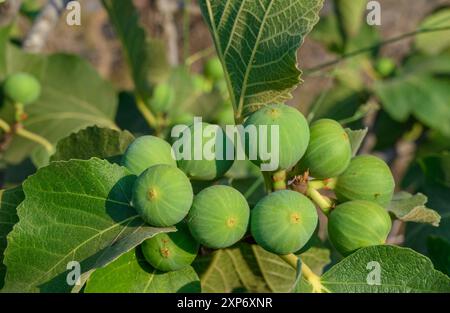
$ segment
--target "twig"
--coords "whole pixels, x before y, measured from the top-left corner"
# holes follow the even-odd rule
[[[304,70],[304,76],[306,76],[319,71],[326,68],[339,63],[347,59],[373,50],[387,45],[392,44],[397,42],[420,34],[450,30],[450,26],[443,27],[429,28],[424,28],[420,29],[410,32],[402,34],[396,37],[391,38],[368,47],[362,48],[345,54],[334,60],[320,64],[311,68]]]
[[[189,9],[188,9],[191,4],[191,0],[185,0],[184,3],[185,4],[183,8],[183,59],[185,63],[187,59],[189,57],[190,51],[190,13]]]
[[[25,51],[32,52],[40,52],[44,47],[51,32],[54,28],[58,21],[60,16],[68,3],[71,1],[69,0],[49,0],[46,5],[45,5],[36,19],[31,29],[27,35],[23,43],[23,47]]]
[[[12,127],[4,120],[0,118],[0,129],[3,130],[5,138],[4,137],[3,143],[0,144],[0,150],[3,151],[8,145],[11,140],[13,135],[16,135],[27,139],[35,142],[41,145],[46,149],[49,154],[54,154],[54,147],[48,140],[43,137],[39,135],[29,131],[23,128],[23,126],[19,123],[14,124]]]
[[[185,64],[188,66],[190,66],[196,62],[211,55],[215,52],[215,47],[213,46],[211,46],[207,48],[199,51],[193,54],[186,58]]]
[[[21,0],[6,0],[5,2],[1,3],[0,4],[0,27],[2,27],[6,25],[9,25],[13,19],[14,19],[18,12],[21,4]]]
[[[174,15],[178,8],[178,3],[172,0],[159,0],[157,4],[160,11],[163,17],[163,27],[166,39],[167,39],[168,52],[168,56],[169,62],[172,66],[177,66],[179,61],[178,42],[178,36],[176,27],[174,19]]]

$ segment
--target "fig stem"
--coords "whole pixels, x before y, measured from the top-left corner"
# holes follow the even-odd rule
[[[54,147],[48,140],[43,137],[38,135],[23,128],[22,127],[18,127],[15,131],[17,135],[27,139],[35,142],[43,146],[50,155],[52,155],[55,151]]]
[[[35,142],[41,145],[46,149],[49,154],[53,154],[54,152],[54,147],[47,139],[25,129],[19,124],[16,124],[19,126],[13,129],[7,122],[2,119],[0,119],[0,129],[1,129],[6,133],[14,133],[17,135],[27,139]]]
[[[332,202],[319,193],[317,190],[309,186],[308,187],[306,193],[306,195],[314,201],[314,203],[318,205],[320,209],[324,212],[325,215],[328,215],[332,207]]]
[[[159,125],[158,120],[147,106],[144,101],[140,96],[136,95],[136,104],[139,111],[140,111],[144,118],[151,127],[157,129]]]
[[[198,61],[211,55],[215,52],[215,47],[213,46],[209,46],[208,48],[201,50],[193,54],[186,58],[185,64],[188,66],[190,66]]]
[[[335,178],[328,178],[330,179],[318,180],[312,180],[308,182],[308,187],[310,187],[317,190],[321,189],[332,190],[336,187],[337,179]]]
[[[22,119],[22,115],[24,114],[24,105],[22,103],[18,102],[17,101],[14,105],[15,111],[15,118],[16,122],[20,123]]]
[[[9,124],[5,121],[2,119],[0,119],[0,129],[2,129],[5,133],[9,133],[11,132],[11,128]]]
[[[281,170],[273,174],[272,180],[273,178],[273,190],[277,191],[278,190],[283,190],[287,189],[286,181],[286,177],[287,175],[285,170]]]
[[[312,288],[312,292],[315,293],[330,292],[327,288],[322,285],[320,276],[314,273],[308,265],[301,260],[301,258],[294,254],[291,254],[287,255],[281,255],[280,257],[293,268],[297,271],[298,261],[300,258],[301,264],[301,273],[306,280],[311,284]]]

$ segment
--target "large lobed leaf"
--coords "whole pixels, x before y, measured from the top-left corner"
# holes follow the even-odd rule
[[[137,248],[123,255],[115,261],[104,268],[97,270],[89,279],[84,290],[87,293],[160,293],[191,292],[200,292],[200,282],[198,276],[191,266],[177,271],[161,272],[151,267],[145,260],[139,248]]]
[[[406,245],[421,253],[427,253],[427,241],[430,236],[437,236],[445,238],[450,238],[450,203],[448,200],[450,192],[450,153],[442,153],[444,154],[425,157],[419,160],[420,167],[417,172],[412,171],[405,180],[405,187],[418,189],[417,191],[427,195],[428,199],[427,206],[432,207],[441,217],[439,227],[433,227],[432,225],[424,224],[408,223],[406,227],[405,244]],[[407,183],[410,178],[410,184]],[[421,185],[417,186],[418,182]]]
[[[194,267],[197,271],[201,279],[202,291],[207,292],[278,292],[305,291],[309,288],[299,277],[294,269],[278,256],[267,251],[256,245],[251,245],[242,243],[234,247],[215,251],[212,255],[201,257],[194,262]],[[322,270],[330,261],[330,255],[327,249],[313,247],[301,255],[303,261],[309,265],[317,274],[321,274]]]
[[[77,159],[86,160],[94,157],[103,159],[107,159],[111,161],[118,161],[120,157],[125,151],[129,144],[134,140],[134,136],[129,131],[118,131],[113,129],[95,127],[89,127],[71,135],[59,141],[57,145],[55,154],[51,156],[51,161],[66,161],[72,159]]]
[[[450,47],[450,29],[444,30],[446,31],[431,32],[423,34],[416,36],[415,40],[415,44],[418,50],[430,55],[434,55],[438,54],[446,49]],[[450,28],[450,8],[447,7],[440,10],[425,18],[421,24],[420,29],[446,28]]]
[[[23,201],[24,197],[23,191],[21,187],[17,187],[12,189],[0,191],[0,290],[3,286],[6,269],[3,264],[3,255],[7,245],[7,236],[17,222],[18,220],[17,213],[16,211],[19,204]]]
[[[394,78],[375,83],[374,88],[375,93],[382,103],[383,107],[394,120],[401,122],[406,122],[411,115],[427,126],[440,132],[444,135],[450,137],[450,80],[438,77],[439,73],[448,75],[449,70],[445,73],[442,67],[436,69],[427,59],[421,58],[412,58],[406,65],[400,75]],[[440,59],[444,60],[446,58],[442,57]],[[430,67],[425,68],[426,64]]]
[[[145,225],[130,204],[131,187],[135,179],[126,169],[102,160],[93,158],[89,160],[74,160],[66,162],[54,162],[40,170],[23,184],[25,199],[17,210],[19,221],[8,236],[8,242],[4,262],[7,268],[4,291],[9,292],[17,291],[22,292],[63,292],[73,289],[66,282],[67,266],[70,261],[78,261],[81,266],[84,281],[94,269],[104,266],[113,261],[122,254],[130,250],[147,238],[164,231],[172,231],[172,228],[153,228]]]
[[[297,68],[297,51],[307,35],[319,19],[319,12],[323,4],[323,0],[245,0],[241,1],[225,0],[200,0],[200,6],[204,17],[210,29],[219,56],[224,66],[235,111],[236,116],[240,118],[249,114],[265,104],[284,101],[291,97],[290,93],[300,81],[300,72]]]
[[[345,33],[344,35],[348,37],[353,37],[358,34],[364,21],[363,17],[366,9],[367,0],[336,0],[335,2],[339,19],[341,26]]]
[[[388,208],[388,210],[394,214],[398,219],[405,222],[409,222],[426,223],[438,227],[441,219],[441,216],[435,211],[425,206],[428,200],[426,196],[420,193],[413,195],[406,192],[400,192],[395,194]]]
[[[404,293],[417,292],[450,292],[450,281],[449,277],[434,269],[430,260],[424,256],[410,249],[384,245],[364,248],[357,251],[334,266],[321,277],[321,282],[323,286],[331,292],[349,292],[366,293],[383,292],[387,293],[392,292],[400,292]],[[374,267],[368,266],[370,262],[378,262],[380,271],[380,284],[369,284],[367,279]]]
[[[141,97],[146,100],[151,96],[152,91],[151,84],[165,79],[169,70],[169,66],[165,54],[165,47],[162,41],[149,38],[139,22],[139,14],[134,6],[132,1],[103,0],[103,4],[107,11],[117,34],[122,43],[125,55],[128,62],[136,90]]]

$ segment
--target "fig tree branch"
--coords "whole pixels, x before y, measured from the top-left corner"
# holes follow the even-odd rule
[[[54,150],[54,147],[48,140],[41,136],[27,130],[23,128],[22,124],[17,124],[13,127],[10,126],[7,122],[0,118],[0,129],[4,131],[5,134],[9,135],[14,134],[18,136],[22,137],[35,142],[39,144],[45,148],[49,154],[53,154]]]
[[[158,8],[161,13],[163,17],[163,27],[165,35],[167,42],[169,63],[173,66],[177,66],[179,61],[178,42],[178,35],[176,26],[174,18],[174,15],[178,9],[178,3],[172,0],[160,0],[156,3],[158,4]]]
[[[26,51],[33,52],[38,52],[42,50],[46,43],[50,33],[54,28],[58,21],[60,16],[68,3],[71,1],[69,0],[49,0],[43,8],[39,14],[23,42],[23,47]]]
[[[21,0],[7,0],[2,3],[0,3],[0,27],[10,24],[17,14],[21,5]]]
[[[306,76],[322,70],[326,68],[340,63],[345,60],[373,50],[387,45],[392,44],[405,39],[422,34],[450,30],[450,26],[443,26],[445,27],[427,28],[422,28],[411,32],[405,33],[370,46],[363,48],[344,54],[336,59],[304,70],[304,76]]]

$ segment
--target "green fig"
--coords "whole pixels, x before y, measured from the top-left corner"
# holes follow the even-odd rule
[[[394,193],[395,183],[391,170],[384,161],[377,157],[369,155],[362,155],[352,159],[347,169],[337,179],[335,190],[337,198],[340,202],[344,202],[354,200],[366,200],[376,202],[385,208],[390,202]]]
[[[298,251],[305,246],[312,236],[318,223],[318,216],[317,211],[313,203],[305,196],[297,192],[289,190],[281,190],[270,194],[260,200],[252,211],[251,218],[251,232],[256,242],[267,251],[277,254],[284,255]]]
[[[352,156],[352,150],[348,135],[339,123],[330,119],[322,119],[313,123],[310,128],[311,135],[309,145],[305,154],[299,165],[303,172],[309,169],[309,173],[313,178],[322,179],[335,177],[343,173],[348,166]]]
[[[286,170],[292,168],[303,156],[306,151],[310,138],[310,134],[308,124],[304,116],[296,109],[283,104],[274,104],[265,106],[250,115],[243,125],[247,128],[255,125],[257,138],[250,138],[250,133],[246,133],[244,138],[245,142],[245,149],[250,161],[259,166],[263,163],[270,163],[271,160],[262,155],[261,151],[265,151],[278,154],[278,170]],[[271,125],[278,128],[278,136],[273,133]],[[278,145],[278,152],[276,149],[273,145]],[[264,144],[264,138],[267,133],[266,141]],[[262,140],[263,146],[260,144]]]
[[[179,139],[183,145],[174,144],[174,150],[177,160],[178,167],[185,172],[188,177],[193,180],[214,180],[221,177],[230,169],[234,162],[232,158],[227,159],[226,149],[234,146],[232,141],[228,138],[223,130],[217,125],[213,125],[206,123],[202,123],[198,122],[193,124],[188,128],[184,130],[181,138]],[[208,134],[205,131],[209,129],[216,131]],[[185,141],[185,135],[189,139]],[[217,135],[221,132],[222,136]]]
[[[150,102],[151,103],[151,107],[156,113],[167,112],[171,107],[174,101],[175,97],[175,92],[172,86],[166,83],[161,83],[156,86],[153,92],[153,95]]]
[[[248,204],[244,196],[238,191],[232,187],[220,185],[215,185],[202,190],[196,195],[191,209],[187,218],[188,225],[193,237],[203,245],[207,247],[216,249],[229,247],[239,241],[245,235],[248,225],[250,212]]]
[[[191,235],[185,223],[182,222],[177,225],[176,224],[177,232],[162,233],[158,234],[151,238],[144,241],[141,246],[144,257],[150,265],[159,270],[166,272],[179,270],[191,264],[196,257],[199,249],[199,244]]]
[[[188,213],[193,201],[193,190],[189,180],[183,172],[174,166],[168,165],[155,165],[143,172],[136,180],[133,187],[132,196],[132,204],[144,221],[153,226],[163,227],[168,226],[172,226],[180,222]]]
[[[163,164],[176,166],[176,161],[172,153],[172,149],[169,143],[158,137],[147,135],[149,136],[141,136],[132,142],[127,149],[122,158],[121,164],[128,169],[135,175],[140,175],[145,170],[154,165]]]
[[[391,229],[391,219],[386,209],[373,202],[361,200],[357,200],[341,204],[331,211],[328,222],[328,234],[330,240],[338,251],[345,256],[350,254],[360,248],[375,245],[379,245],[384,244]]]
[[[3,87],[5,95],[9,97],[13,101],[20,104],[25,105],[31,104],[37,100],[41,92],[41,86],[38,80],[33,76],[27,73],[16,73],[9,76],[6,80]]]
[[[204,69],[204,75],[208,78],[214,81],[218,81],[224,77],[224,73],[222,65],[219,59],[220,58],[215,57],[210,59],[206,62]]]

